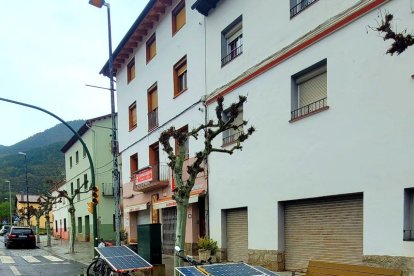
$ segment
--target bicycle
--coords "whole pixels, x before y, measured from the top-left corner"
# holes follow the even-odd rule
[[[95,256],[93,260],[90,264],[87,269],[87,276],[96,276],[100,275],[104,276],[111,275],[112,270],[106,262],[102,259],[100,255],[96,256]],[[112,243],[108,242],[106,242],[101,238],[95,238],[99,241],[98,248],[110,246],[112,246]]]
[[[189,265],[194,266],[196,267],[200,265],[208,264],[212,264],[211,259],[212,259],[211,257],[207,260],[202,260],[198,261],[190,256],[188,255],[184,256],[181,254],[185,251],[178,246],[175,246],[176,256],[177,256],[185,262],[191,264]]]

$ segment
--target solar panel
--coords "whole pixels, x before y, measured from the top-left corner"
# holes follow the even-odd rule
[[[280,275],[276,273],[263,267],[259,266],[254,266],[254,268],[262,272],[266,275],[273,276],[278,276]]]
[[[153,266],[132,250],[125,246],[111,246],[109,247],[103,247],[101,248],[95,247],[95,249],[106,262],[110,265],[113,270],[117,272],[134,270],[149,269]]]
[[[181,274],[179,275],[188,276],[205,276],[205,274],[204,274],[195,267],[193,266],[189,266],[187,267],[177,267],[176,270]]]
[[[200,267],[205,270],[205,271],[213,276],[265,276],[267,275],[251,266],[244,263],[227,263],[223,264],[219,264],[205,265]]]

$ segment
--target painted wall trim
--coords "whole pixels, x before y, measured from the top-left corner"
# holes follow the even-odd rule
[[[207,101],[207,105],[214,103],[218,97],[223,96],[229,93],[247,83],[251,80],[264,73],[293,56],[310,46],[325,38],[371,11],[391,0],[371,0],[369,1],[363,1],[352,7],[336,17],[330,19],[307,34],[270,57],[259,64],[247,70],[236,79],[211,93]]]

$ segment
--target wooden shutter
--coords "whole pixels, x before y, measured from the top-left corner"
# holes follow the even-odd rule
[[[186,17],[185,6],[182,6],[181,8],[175,16],[175,32],[179,30],[185,25],[186,21]]]
[[[227,257],[228,261],[232,261],[237,262],[242,261],[247,262],[248,258],[248,217],[247,208],[241,208],[239,209],[228,210],[226,213],[227,233]]]
[[[149,58],[152,59],[156,54],[156,43],[155,39],[150,43],[149,48]]]
[[[151,93],[151,111],[156,110],[154,109],[158,108],[158,100],[157,89],[154,89]]]
[[[187,71],[187,64],[185,60],[184,63],[179,66],[181,67],[177,68],[177,75],[179,76],[183,74],[183,73]]]
[[[352,195],[340,197],[297,201],[285,203],[285,216],[284,220],[285,238],[285,268],[288,270],[293,270],[306,268],[309,260],[331,261],[345,263],[357,264],[362,262],[363,246],[363,200],[362,195]]]

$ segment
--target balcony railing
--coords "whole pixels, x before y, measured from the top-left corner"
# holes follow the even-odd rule
[[[292,120],[296,118],[301,117],[316,111],[323,108],[327,106],[327,99],[325,96],[325,98],[299,108],[295,110],[291,111],[291,118]]]
[[[242,45],[240,45],[240,46],[234,49],[227,55],[221,60],[221,66],[223,66],[230,62],[230,61],[234,59],[238,56],[242,54],[243,50]]]
[[[242,132],[236,132],[236,133],[228,131],[230,132],[226,133],[223,133],[223,145],[227,145],[232,143],[236,141],[239,137],[241,133]]]
[[[302,0],[302,1],[295,5],[291,7],[290,11],[290,15],[291,19],[293,17],[305,9],[312,4],[318,1],[319,0]]]
[[[165,187],[169,185],[169,179],[170,173],[168,164],[156,164],[150,166],[146,169],[141,170],[136,173],[134,179],[134,190],[137,191],[144,192],[156,189]],[[140,177],[140,173],[145,175],[146,180],[142,181],[138,180]]]
[[[102,196],[114,196],[114,191],[113,184],[111,183],[102,183]]]
[[[158,127],[158,108],[157,108],[152,111],[148,113],[148,129],[149,131],[157,127]]]

